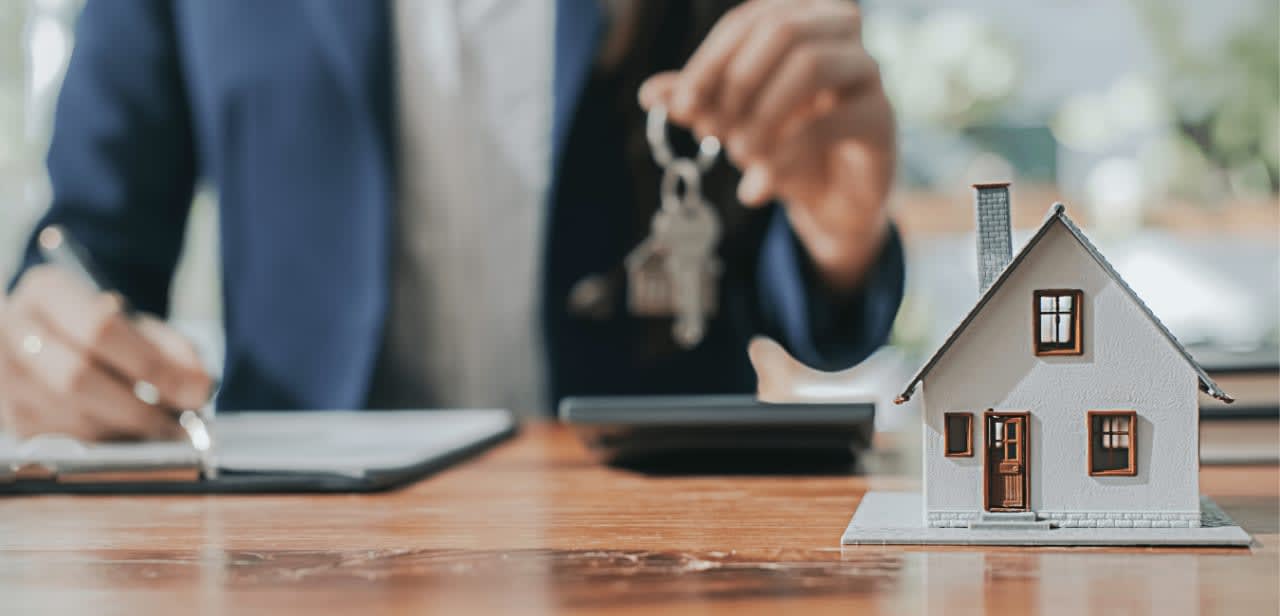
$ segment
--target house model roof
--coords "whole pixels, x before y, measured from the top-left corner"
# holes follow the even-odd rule
[[[1085,250],[1135,303],[1146,316],[1167,339],[1198,375],[1200,389],[1215,398],[1229,403],[1234,400],[1217,385],[1133,290],[1121,277],[1106,259],[1067,215],[1063,204],[1055,202],[1044,222],[1036,232],[1010,261],[993,283],[981,295],[976,304],[919,371],[895,400],[897,404],[905,403],[913,394],[916,388],[996,293],[1003,284],[1034,249],[1055,223],[1061,223]]]

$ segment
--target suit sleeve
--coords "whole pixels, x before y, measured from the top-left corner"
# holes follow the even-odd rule
[[[169,287],[179,253],[193,191],[196,164],[190,117],[175,40],[171,3],[164,0],[89,0],[78,21],[75,46],[55,110],[53,133],[47,160],[53,202],[37,228],[54,223],[62,225],[87,248],[110,283],[140,309],[162,315],[167,312]],[[39,261],[32,242],[28,242],[21,272]]]
[[[762,243],[757,271],[758,302],[763,333],[779,341],[798,360],[812,367],[825,370],[845,369],[864,360],[887,341],[903,296],[905,276],[903,247],[896,227],[891,226],[886,240],[860,289],[851,295],[835,296],[825,289],[818,278],[818,273],[786,218],[785,211],[780,206],[774,211]]]

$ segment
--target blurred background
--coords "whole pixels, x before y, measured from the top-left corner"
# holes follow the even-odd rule
[[[1215,3],[1153,0],[1014,3],[995,0],[969,0],[965,2],[866,2],[868,47],[880,61],[902,125],[904,160],[897,212],[918,256],[910,275],[920,292],[936,290],[965,301],[912,303],[898,324],[899,343],[929,345],[969,309],[974,293],[972,243],[959,235],[972,228],[969,182],[1013,178],[1014,226],[1025,230],[1038,225],[1053,200],[1063,200],[1112,262],[1184,343],[1245,349],[1274,344],[1277,339],[1277,195],[1280,142],[1280,13],[1274,0],[1229,0]],[[946,268],[967,265],[967,277]]]
[[[970,308],[976,295],[970,182],[1013,178],[1015,246],[1041,221],[1053,201],[1061,200],[1140,295],[1212,371],[1277,374],[1280,331],[1280,205],[1280,8],[1276,0],[1095,0],[1019,2],[1008,0],[863,0],[866,44],[882,65],[887,87],[899,114],[903,160],[894,209],[909,245],[909,295],[894,331],[893,363],[913,368]],[[0,177],[0,275],[10,277],[28,232],[50,198],[42,160],[51,129],[51,111],[74,40],[73,28],[82,0],[11,0],[0,5]],[[220,326],[216,241],[217,195],[205,188],[197,198],[175,292],[174,319],[216,354]],[[1280,396],[1270,384],[1254,388]]]

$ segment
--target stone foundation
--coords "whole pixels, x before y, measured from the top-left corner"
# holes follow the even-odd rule
[[[1066,527],[1087,528],[1091,527],[1110,528],[1197,528],[1201,526],[1201,515],[1200,511],[1186,512],[1149,512],[1037,512],[1039,518],[1048,520],[1058,527]]]
[[[927,517],[928,526],[936,528],[968,528],[970,521],[978,520],[979,512],[961,511],[937,511],[933,512],[928,512]]]
[[[1196,528],[1201,527],[1201,515],[1199,511],[1185,512],[1052,512],[1038,511],[1037,519],[1051,521],[1054,527],[1073,528]],[[935,528],[967,528],[971,521],[977,520],[979,513],[975,511],[933,511],[927,513],[927,526]]]

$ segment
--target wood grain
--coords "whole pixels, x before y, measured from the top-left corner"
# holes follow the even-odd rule
[[[858,613],[1143,614],[1276,614],[1278,597],[1277,521],[1280,475],[1275,467],[1217,467],[1202,471],[1202,487],[1259,540],[1253,549],[971,549],[860,547],[841,549],[837,541],[861,494],[868,489],[909,489],[914,480],[888,476],[653,477],[600,467],[563,428],[535,424],[514,440],[468,463],[399,491],[370,495],[203,497],[25,497],[0,500],[0,613],[136,614],[355,613],[661,613],[776,613],[783,611]]]

